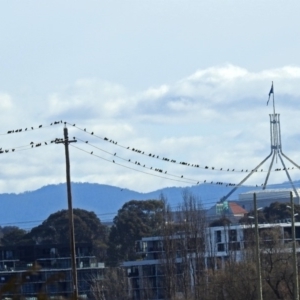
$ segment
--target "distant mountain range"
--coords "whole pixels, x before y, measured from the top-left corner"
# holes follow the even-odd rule
[[[186,188],[176,187],[170,187],[147,193],[141,193],[113,186],[91,183],[72,183],[72,190],[73,208],[80,208],[95,212],[103,222],[112,220],[115,215],[125,202],[132,200],[136,200],[159,199],[161,193],[165,196],[172,207],[177,206],[182,200],[182,192],[186,189],[198,197],[206,208],[210,207],[228,193],[232,187],[227,187],[220,185],[202,184]],[[65,184],[45,186],[35,191],[30,191],[18,194],[0,194],[0,226],[16,225],[22,228],[31,228],[38,225],[52,213],[67,208],[67,193]],[[238,198],[238,194],[253,190],[254,187],[242,186],[229,198],[234,201]],[[285,183],[268,187],[269,188],[286,188],[288,184]]]

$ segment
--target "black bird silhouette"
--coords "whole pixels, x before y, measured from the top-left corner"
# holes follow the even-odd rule
[[[183,175],[181,175],[181,178],[183,178]]]
[[[93,154],[93,151],[90,153]]]
[[[116,153],[114,153],[114,156],[116,156]]]
[[[88,143],[88,141],[85,142]]]
[[[39,125],[39,128],[43,127],[41,126],[43,125]]]
[[[27,131],[27,128],[25,128],[25,131]]]
[[[45,145],[47,145],[47,142],[45,142]]]
[[[95,133],[91,132],[91,136],[92,135]]]
[[[206,181],[207,180],[204,180],[204,184]]]
[[[73,124],[74,127],[76,124]]]
[[[14,150],[16,149],[12,149],[12,152],[16,151]]]
[[[35,128],[31,127],[32,130]]]
[[[86,128],[84,128],[84,131],[86,131]]]
[[[114,159],[113,162],[114,163],[115,163]]]

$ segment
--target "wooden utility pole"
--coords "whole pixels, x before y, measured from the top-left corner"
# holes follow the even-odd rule
[[[256,193],[254,193],[254,201],[255,227],[255,231],[256,249],[256,259],[257,277],[257,299],[262,300],[263,300],[262,293],[262,287],[261,268],[260,251],[259,242],[259,238],[258,219],[257,204]]]
[[[293,248],[293,266],[294,284],[294,298],[295,300],[299,300],[299,292],[298,273],[297,252],[296,246],[297,247],[296,243],[295,224],[295,218],[294,205],[294,201],[292,192],[290,192],[290,198],[292,214],[291,218],[292,222],[292,230]]]
[[[66,177],[67,191],[68,203],[69,225],[69,231],[70,243],[71,257],[72,273],[73,295],[73,299],[76,300],[78,299],[78,282],[77,278],[76,257],[75,243],[74,222],[73,213],[72,200],[71,187],[70,170],[69,147],[69,143],[72,142],[76,142],[76,140],[69,141],[68,134],[68,130],[66,126],[64,129],[64,140],[57,140],[56,143],[63,143],[65,147],[66,169]]]

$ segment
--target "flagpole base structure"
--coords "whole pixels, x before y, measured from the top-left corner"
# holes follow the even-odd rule
[[[269,155],[260,163],[245,177],[227,194],[221,198],[221,202],[225,201],[245,182],[255,173],[259,171],[257,170],[271,157],[272,157],[264,183],[262,186],[262,189],[265,190],[269,179],[272,167],[274,163],[275,157],[277,163],[278,157],[293,190],[297,199],[297,203],[300,204],[300,200],[298,192],[294,185],[287,168],[284,162],[283,157],[293,164],[296,168],[300,169],[300,166],[282,152],[281,134],[280,127],[280,115],[275,113],[275,105],[273,105],[274,113],[269,115],[270,117],[270,133],[271,151]],[[270,94],[273,93],[273,83],[271,89]]]

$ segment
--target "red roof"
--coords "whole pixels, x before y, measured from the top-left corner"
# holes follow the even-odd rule
[[[234,216],[235,215],[242,215],[248,213],[248,211],[247,211],[243,208],[237,204],[233,202],[229,202],[229,205],[231,210]]]

